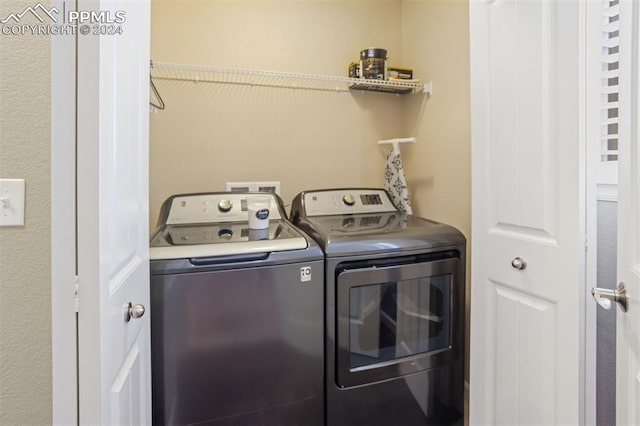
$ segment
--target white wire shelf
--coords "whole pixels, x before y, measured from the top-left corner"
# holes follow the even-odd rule
[[[255,70],[236,68],[203,66],[155,62],[151,62],[151,74],[154,79],[199,82],[281,88],[325,91],[344,92],[355,90],[376,91],[397,94],[431,94],[432,87],[431,82],[427,83],[361,79],[345,77]]]

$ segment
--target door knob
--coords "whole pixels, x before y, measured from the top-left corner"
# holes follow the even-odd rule
[[[132,318],[136,319],[140,318],[144,315],[145,311],[145,307],[141,304],[137,304],[133,305],[130,301],[129,303],[125,304],[124,315],[124,320],[127,324]]]
[[[527,265],[525,261],[521,258],[519,257],[517,257],[512,260],[511,265],[514,268],[518,270],[522,270],[526,269]]]
[[[617,302],[622,312],[627,312],[628,308],[628,298],[627,289],[621,281],[616,289],[592,288],[591,292],[593,297],[602,308],[606,310],[610,310],[613,304]]]

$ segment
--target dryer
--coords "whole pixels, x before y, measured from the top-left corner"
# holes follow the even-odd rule
[[[292,203],[291,220],[319,243],[325,254],[325,368],[326,420],[329,425],[439,425],[463,424],[464,402],[464,360],[465,238],[458,230],[448,225],[400,213],[393,205],[387,192],[381,189],[350,188],[307,191],[297,194]]]
[[[258,194],[242,193],[203,193],[174,195],[164,202],[160,214],[158,227],[150,242],[151,296],[152,390],[153,425],[205,424],[210,425],[320,425],[324,424],[323,365],[323,253],[316,243],[293,226],[286,219],[282,201],[274,194],[269,194],[269,229],[250,229],[248,225],[247,199]]]

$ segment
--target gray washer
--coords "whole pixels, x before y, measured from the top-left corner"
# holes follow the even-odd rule
[[[158,230],[151,239],[152,406],[154,424],[258,425],[263,424],[294,425],[319,425],[324,423],[323,402],[323,256],[321,249],[286,220],[280,199],[274,194],[270,210],[272,220],[268,230],[250,231],[246,222],[246,199],[250,194],[208,193],[177,195],[170,198],[163,204]]]
[[[292,203],[291,220],[319,243],[325,253],[325,316],[326,320],[325,351],[326,420],[329,425],[445,425],[463,423],[464,403],[464,327],[465,238],[459,231],[448,225],[400,213],[392,204],[387,193],[383,189],[350,188],[307,191],[297,194]]]

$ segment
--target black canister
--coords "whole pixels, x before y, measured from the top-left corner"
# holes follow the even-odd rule
[[[387,50],[379,48],[368,48],[360,52],[360,60],[361,78],[385,80],[387,79]]]

